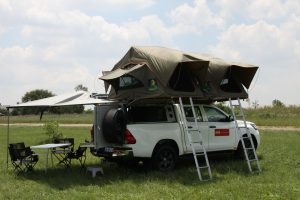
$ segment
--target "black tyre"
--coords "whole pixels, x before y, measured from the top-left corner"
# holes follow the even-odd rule
[[[158,147],[153,156],[153,164],[155,168],[163,172],[172,170],[175,166],[178,155],[174,148],[170,145],[166,144],[165,145]]]
[[[124,112],[120,109],[110,109],[106,114],[103,120],[103,126],[102,124],[103,129],[103,133],[104,137],[107,142],[122,144],[124,143],[125,138],[126,124],[126,120]]]

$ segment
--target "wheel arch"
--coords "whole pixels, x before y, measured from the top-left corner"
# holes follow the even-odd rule
[[[254,144],[255,150],[257,149],[258,145],[258,143],[255,135],[251,133],[252,140]],[[240,146],[238,145],[242,145],[241,142],[241,137],[238,142],[237,148]],[[242,136],[242,137],[247,136],[247,135],[245,132]]]
[[[179,149],[178,145],[176,141],[172,139],[163,139],[159,141],[158,141],[155,146],[152,152],[151,158],[152,156],[153,158],[153,156],[159,147],[163,146],[164,145],[169,145],[173,147],[177,154],[178,156],[179,154]]]

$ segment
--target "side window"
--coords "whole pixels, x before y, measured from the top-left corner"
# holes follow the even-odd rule
[[[228,121],[228,117],[223,113],[217,109],[216,108],[204,106],[204,109],[209,122],[226,122]]]
[[[144,85],[139,80],[132,76],[128,75],[124,75],[119,78],[119,89],[129,89],[134,88],[141,87]]]
[[[140,122],[168,122],[167,116],[166,114],[165,107],[163,106],[136,106],[134,107],[130,107],[128,110],[128,120],[133,123]]]
[[[194,122],[193,114],[192,109],[192,107],[185,107],[184,106],[185,114],[187,121],[192,122]],[[196,117],[198,122],[202,122],[203,120],[203,118],[199,107],[197,105],[195,108],[194,106]]]

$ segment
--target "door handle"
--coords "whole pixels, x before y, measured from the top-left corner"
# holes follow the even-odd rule
[[[210,126],[208,127],[210,128],[216,128],[216,126],[212,125]]]
[[[192,126],[188,126],[189,130],[190,129],[194,128]]]

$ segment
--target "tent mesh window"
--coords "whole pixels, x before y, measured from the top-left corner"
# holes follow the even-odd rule
[[[143,87],[143,86],[142,82],[135,78],[135,77],[128,75],[124,75],[119,78],[119,85],[118,89],[122,90],[123,89],[130,89],[134,88]]]
[[[194,85],[191,78],[190,73],[187,67],[188,66],[185,66],[180,63],[179,63],[172,75],[169,82],[169,86],[176,91],[191,92],[193,92],[195,89]]]

